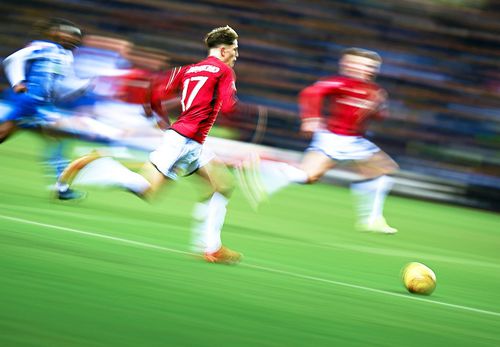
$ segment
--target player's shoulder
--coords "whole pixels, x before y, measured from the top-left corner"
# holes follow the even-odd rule
[[[49,41],[35,40],[28,43],[23,47],[15,52],[10,56],[5,59],[9,59],[12,57],[17,57],[14,59],[36,59],[39,57],[43,57],[51,55],[54,53],[59,52],[58,45]]]
[[[50,41],[40,40],[35,40],[28,43],[26,47],[28,47],[36,49],[56,49],[60,47],[58,44]]]
[[[373,81],[369,82],[368,83],[371,89],[373,89],[373,90],[382,92],[386,93],[386,91],[382,86],[377,83]]]

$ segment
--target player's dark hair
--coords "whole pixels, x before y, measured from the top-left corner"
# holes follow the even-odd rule
[[[373,51],[368,50],[360,48],[351,47],[351,48],[344,49],[341,53],[342,56],[347,55],[353,55],[368,58],[381,63],[383,61],[382,60],[379,54]]]
[[[232,45],[237,38],[238,38],[238,34],[232,28],[228,26],[220,27],[214,29],[207,34],[206,35],[204,40],[207,47],[209,49],[217,47],[221,45]]]
[[[50,18],[48,19],[42,20],[35,23],[34,26],[35,32],[43,36],[49,35],[51,31],[59,31],[74,35],[82,38],[82,33],[80,28],[73,22],[63,18]]]

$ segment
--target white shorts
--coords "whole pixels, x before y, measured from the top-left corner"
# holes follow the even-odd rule
[[[318,151],[322,152],[333,160],[360,160],[367,159],[380,150],[380,148],[368,140],[360,136],[339,135],[331,132],[322,130],[314,133],[312,140],[306,151]]]
[[[165,176],[176,181],[179,175],[183,176],[191,174],[214,158],[215,154],[210,150],[203,147],[203,145],[189,138],[183,136],[173,130],[167,130],[164,134],[160,146],[154,151],[150,153],[149,158],[152,164]]]

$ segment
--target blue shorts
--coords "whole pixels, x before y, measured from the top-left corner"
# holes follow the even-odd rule
[[[29,94],[25,93],[12,93],[7,94],[7,106],[6,111],[0,114],[0,124],[9,121],[14,121],[19,127],[28,128],[35,127],[48,121],[47,115],[39,112],[39,108],[49,105],[46,101],[36,98]]]

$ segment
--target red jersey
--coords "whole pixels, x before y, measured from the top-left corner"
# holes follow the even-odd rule
[[[219,112],[229,113],[234,109],[236,102],[235,74],[233,70],[216,57],[210,56],[199,63],[171,70],[162,77],[160,81],[154,84],[151,97],[152,108],[161,114],[161,101],[170,98],[172,93],[182,89],[181,100],[182,112],[170,128],[182,135],[198,142],[203,143],[214,123]]]
[[[328,78],[321,80],[306,88],[300,93],[299,98],[300,114],[302,119],[321,118],[325,99],[327,99],[329,106],[329,114],[326,125],[328,130],[337,134],[355,136],[363,136],[366,126],[366,121],[371,118],[382,118],[386,116],[387,110],[385,103],[386,93],[381,87],[374,83],[342,76]]]

